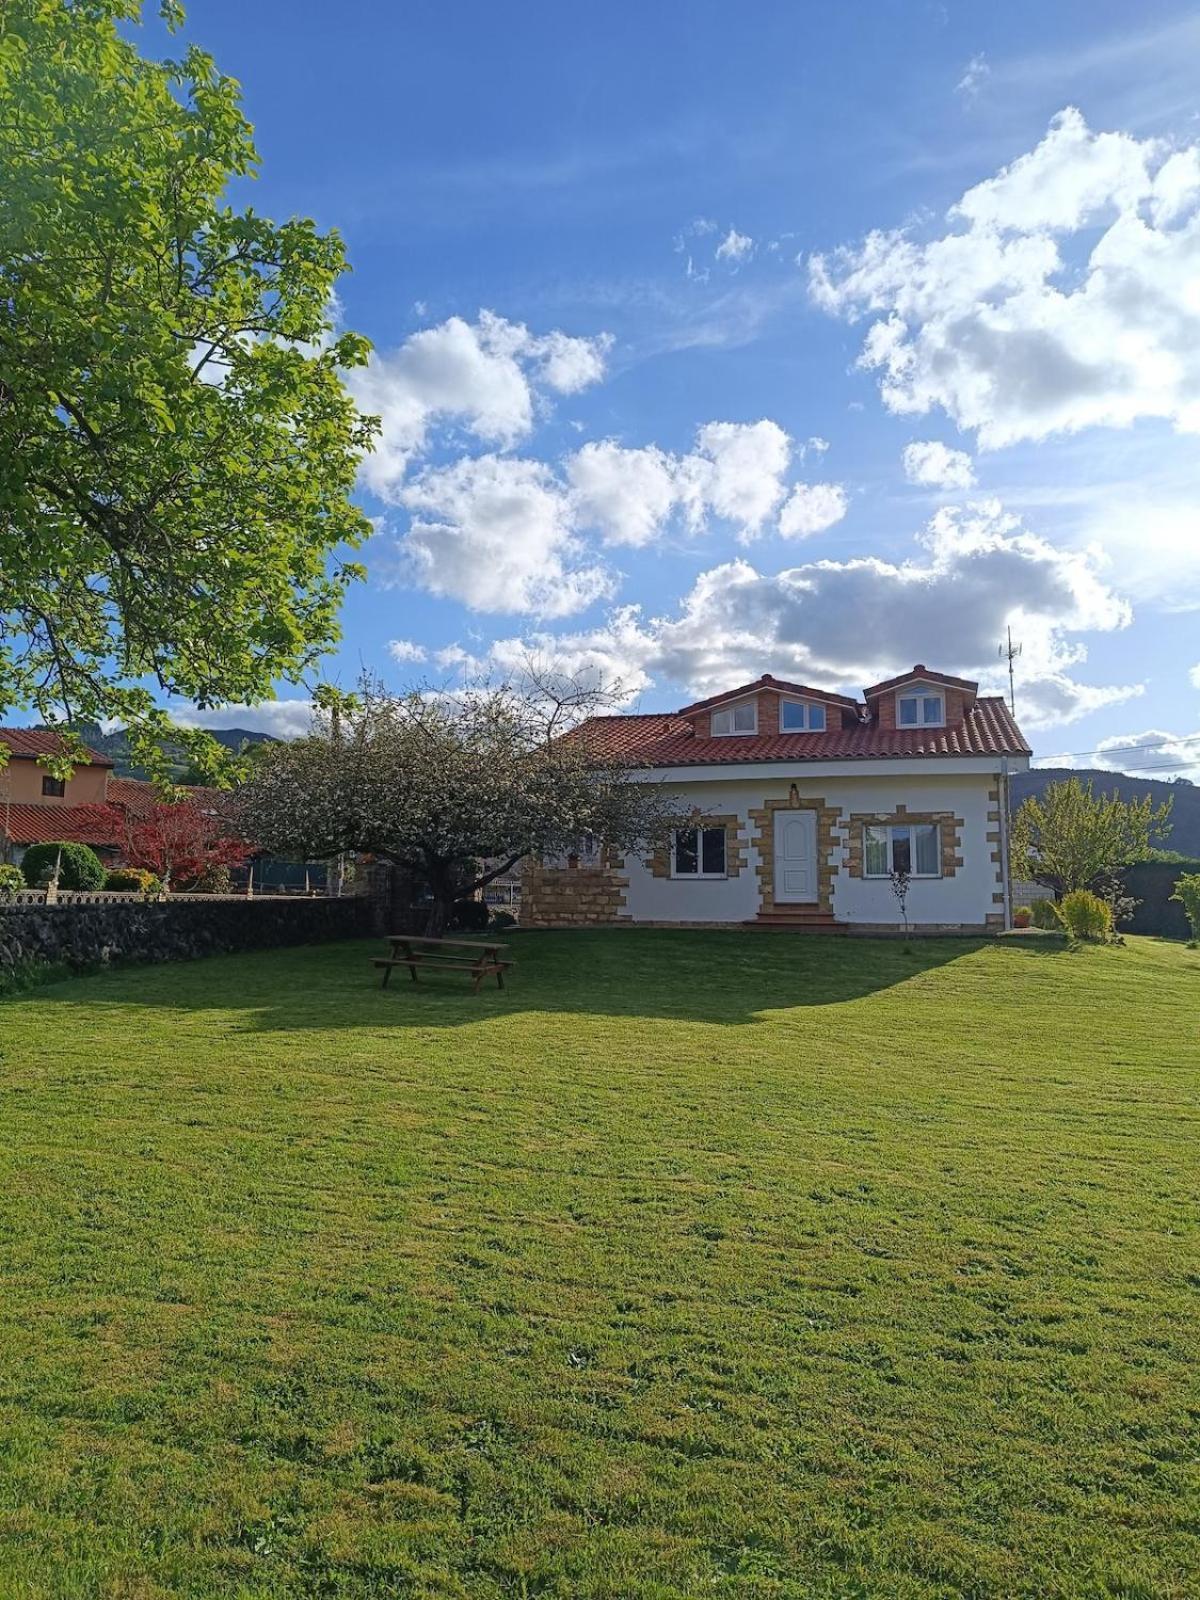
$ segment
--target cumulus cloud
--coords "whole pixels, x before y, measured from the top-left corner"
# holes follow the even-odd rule
[[[397,493],[412,519],[401,544],[402,575],[435,595],[455,598],[476,611],[526,613],[550,618],[569,615],[612,593],[613,577],[604,567],[587,561],[573,527],[569,498],[549,467],[536,461],[490,455],[460,460],[445,468],[427,468]]]
[[[1090,130],[1079,111],[1069,108],[1056,117],[1037,148],[965,193],[947,215],[948,230],[925,242],[911,229],[872,232],[861,244],[809,259],[810,293],[825,310],[852,320],[871,317],[859,364],[879,373],[882,398],[895,413],[924,414],[938,407],[988,449],[1096,425],[1127,426],[1141,418],[1166,418],[1179,432],[1200,432],[1200,145],[1173,152],[1160,140]]]
[[[971,488],[975,482],[972,460],[966,452],[950,448],[940,441],[915,441],[905,447],[902,458],[905,476],[910,483],[950,490]]]
[[[1200,773],[1200,731],[1182,734],[1169,733],[1159,729],[1148,729],[1140,732],[1115,736],[1101,741],[1096,750],[1085,757],[1071,757],[1072,764],[1096,767],[1112,771],[1146,775],[1168,780],[1178,776],[1195,776]]]
[[[633,688],[653,682],[675,685],[690,696],[712,693],[766,671],[808,682],[861,687],[921,660],[995,681],[997,644],[1009,622],[1025,645],[1021,689],[1021,719],[1031,727],[1065,722],[1140,693],[1139,685],[1093,686],[1078,682],[1071,672],[1087,659],[1079,633],[1120,629],[1130,621],[1129,606],[1106,586],[1094,561],[1085,553],[1060,550],[1024,527],[993,502],[939,511],[919,536],[914,558],[896,563],[872,557],[811,562],[771,574],[761,572],[742,558],[702,572],[673,615],[645,617],[637,607],[621,607],[605,625],[585,632],[537,636],[536,647],[578,666],[612,667]],[[494,650],[516,650],[518,641],[502,641]]]
[[[737,264],[749,258],[754,251],[754,241],[752,237],[740,233],[731,226],[717,247],[715,254],[717,260]]]
[[[847,496],[841,485],[828,483],[799,483],[794,485],[780,513],[778,526],[780,534],[786,538],[804,538],[828,529],[844,517],[847,510]]]
[[[373,355],[367,367],[348,374],[347,380],[361,410],[381,417],[381,432],[375,451],[364,459],[361,478],[370,489],[385,499],[395,499],[411,465],[427,448],[435,425],[458,427],[486,446],[509,449],[531,433],[540,396],[546,391],[570,395],[600,380],[612,339],[606,334],[591,338],[571,337],[557,330],[540,336],[485,309],[472,324],[457,316],[416,333],[391,353]]]
[[[829,526],[846,512],[845,490],[834,484],[798,485],[784,506],[792,443],[785,431],[770,419],[751,423],[711,422],[698,429],[693,450],[680,456],[654,447],[624,447],[611,440],[588,444],[567,460],[565,469],[579,526],[595,529],[608,544],[646,545],[678,525],[699,533],[711,516],[732,524],[743,544],[761,536],[778,513],[780,533],[792,538]],[[816,447],[812,440],[799,454]]]
[[[221,729],[237,728],[267,734],[280,739],[297,738],[309,731],[314,711],[312,699],[281,699],[253,705],[235,703],[213,708],[199,708],[187,705],[170,705],[169,710],[174,721],[183,727]]]
[[[426,661],[428,653],[424,647],[412,641],[403,639],[396,639],[389,642],[387,646],[388,652],[392,660],[400,664],[416,664]]]
[[[1200,663],[1191,669],[1190,678],[1193,685],[1200,690]]]

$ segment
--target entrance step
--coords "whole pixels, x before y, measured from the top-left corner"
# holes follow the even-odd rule
[[[814,906],[796,905],[761,911],[746,925],[797,931],[840,933],[845,932],[844,925],[837,923],[831,913]]]

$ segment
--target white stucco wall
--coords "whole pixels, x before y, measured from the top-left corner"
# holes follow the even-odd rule
[[[892,812],[902,803],[910,813],[949,812],[963,820],[961,852],[964,863],[951,878],[912,880],[907,903],[911,924],[983,924],[986,917],[1002,908],[993,903],[997,872],[987,834],[996,824],[988,822],[989,790],[997,784],[996,773],[980,770],[963,773],[891,773],[863,777],[841,772],[826,777],[782,771],[767,778],[673,780],[671,790],[709,814],[737,814],[746,846],[746,865],[736,878],[703,880],[656,878],[638,857],[628,857],[625,917],[636,922],[741,922],[753,920],[759,909],[758,857],[749,812],[770,798],[786,799],[793,781],[801,798],[819,799],[842,813],[832,910],[837,921],[900,925],[900,911],[888,880],[850,878],[845,870],[843,845],[848,838],[851,813]]]

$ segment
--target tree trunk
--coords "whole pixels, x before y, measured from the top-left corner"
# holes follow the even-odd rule
[[[453,902],[447,898],[440,898],[435,896],[427,917],[425,930],[425,936],[431,938],[441,937],[444,933],[448,923]]]

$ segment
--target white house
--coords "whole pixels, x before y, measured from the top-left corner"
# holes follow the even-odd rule
[[[594,846],[559,862],[528,862],[524,876],[521,924],[546,927],[623,923],[676,927],[750,924],[814,930],[892,930],[903,920],[892,874],[908,873],[907,914],[912,928],[977,933],[1009,925],[1008,775],[1028,767],[1030,751],[1002,698],[977,695],[978,684],[918,667],[865,690],[862,701],[766,676],[672,713],[591,718],[572,736],[586,738],[599,755],[633,761],[643,781],[662,783],[695,817],[648,860]]]

